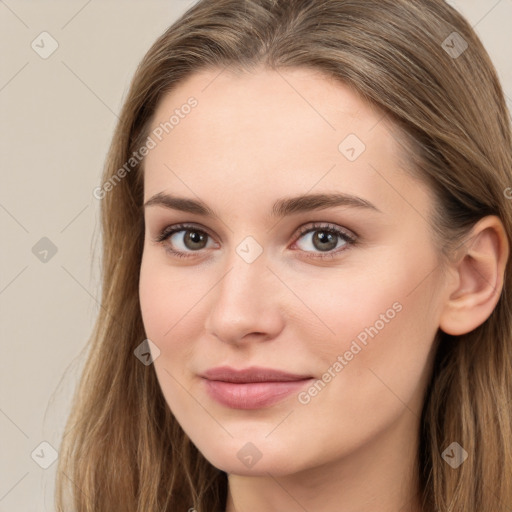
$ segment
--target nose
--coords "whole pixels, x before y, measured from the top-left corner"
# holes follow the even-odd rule
[[[263,254],[251,263],[247,263],[235,253],[228,263],[228,269],[209,295],[211,306],[205,323],[206,333],[227,343],[236,345],[246,343],[250,340],[257,341],[267,341],[276,337],[283,328],[283,314],[280,299],[283,295],[282,284],[267,267],[267,261]]]

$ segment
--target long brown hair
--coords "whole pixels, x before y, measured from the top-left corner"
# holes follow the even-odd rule
[[[142,512],[171,511],[225,512],[227,475],[212,466],[186,437],[165,402],[153,368],[140,363],[133,351],[145,338],[139,302],[138,281],[144,237],[142,161],[125,164],[147,139],[150,121],[162,96],[191,74],[204,68],[252,69],[259,64],[276,70],[297,67],[319,70],[357,91],[366,101],[381,109],[396,127],[412,174],[418,177],[435,192],[436,208],[431,220],[440,254],[447,256],[463,242],[471,227],[481,218],[492,213],[502,220],[510,243],[512,216],[506,191],[512,184],[512,148],[510,118],[495,68],[474,30],[456,10],[439,0],[202,0],[189,9],[154,43],[138,67],[120,115],[103,174],[103,186],[96,196],[101,199],[103,253],[102,258],[102,305],[90,343],[88,358],[62,441],[57,480],[57,510],[85,512]],[[438,350],[423,409],[418,460],[424,511],[504,512],[512,510],[512,355],[511,308],[512,276],[508,260],[500,299],[490,317],[476,329],[460,337],[438,332]],[[452,442],[458,442],[470,456],[455,470],[441,456]]]

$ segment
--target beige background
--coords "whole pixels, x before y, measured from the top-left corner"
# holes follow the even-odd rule
[[[0,80],[2,183],[0,190],[0,222],[2,230],[2,258],[0,276],[1,363],[0,376],[0,512],[52,511],[56,462],[44,469],[37,464],[51,462],[51,449],[39,443],[46,442],[58,450],[71,395],[83,364],[83,351],[99,307],[98,215],[99,203],[91,193],[99,185],[101,169],[120,107],[136,65],[152,43],[193,1],[43,1],[37,2],[0,0],[0,30],[3,52]],[[482,39],[496,66],[512,108],[512,0],[456,0],[453,4],[467,17]],[[57,50],[45,60],[30,46],[44,30],[59,43]],[[43,237],[49,238],[58,251],[43,263],[31,249]],[[46,38],[45,49],[50,48],[50,40]]]

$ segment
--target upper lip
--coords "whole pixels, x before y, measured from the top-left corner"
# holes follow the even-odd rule
[[[210,380],[237,383],[272,382],[284,382],[304,380],[312,377],[309,375],[302,375],[290,373],[280,370],[255,366],[239,370],[226,366],[210,368],[200,376]]]

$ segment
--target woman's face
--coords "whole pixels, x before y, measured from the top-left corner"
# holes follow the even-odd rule
[[[249,75],[213,70],[195,74],[165,97],[153,118],[145,165],[144,197],[146,235],[140,277],[140,300],[146,335],[154,345],[155,369],[166,402],[190,439],[214,466],[235,474],[288,474],[334,462],[397,433],[408,448],[415,440],[441,312],[447,292],[429,229],[428,218],[433,199],[427,188],[410,177],[399,162],[400,145],[391,134],[386,120],[347,88],[309,70],[266,71],[262,69]],[[236,370],[258,367],[294,374],[287,382],[275,375],[246,376],[244,384],[222,373],[204,379],[207,370],[226,366]]]

